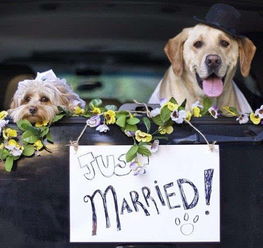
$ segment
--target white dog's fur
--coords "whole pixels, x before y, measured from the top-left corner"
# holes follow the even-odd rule
[[[222,62],[216,74],[216,80],[221,80],[223,83],[223,89],[219,96],[212,97],[213,103],[220,108],[224,106],[231,106],[242,112],[252,110],[242,94],[233,82],[232,79],[236,71],[239,59],[240,63],[240,68],[242,75],[246,77],[249,73],[250,69],[250,65],[256,49],[252,41],[245,37],[236,39],[222,31],[203,24],[199,24],[191,28],[186,28],[179,34],[175,37],[169,40],[165,48],[165,52],[171,63],[171,66],[168,70],[149,101],[149,103],[159,103],[161,98],[169,98],[174,97],[180,104],[187,98],[187,103],[186,108],[189,110],[194,102],[201,101],[206,94],[202,88],[198,84],[197,73],[200,80],[208,82],[209,74],[205,61],[208,55],[215,55],[220,57]],[[201,42],[201,47],[195,47],[196,42]],[[213,90],[212,83],[209,87]],[[227,47],[223,45],[228,44]]]
[[[51,122],[54,117],[58,112],[58,106],[60,106],[66,110],[73,111],[76,106],[84,107],[85,103],[71,88],[66,82],[66,80],[57,78],[51,70],[46,73],[51,73],[51,79],[45,78],[41,78],[39,73],[35,80],[26,80],[19,82],[17,90],[14,95],[11,104],[9,112],[14,122],[16,122],[22,119],[26,119],[33,123],[45,121]]]

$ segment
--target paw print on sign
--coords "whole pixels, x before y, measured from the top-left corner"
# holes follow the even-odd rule
[[[189,214],[187,213],[185,213],[183,219],[183,221],[185,222],[181,223],[181,219],[177,217],[176,219],[175,217],[175,223],[179,228],[180,226],[180,231],[183,235],[187,236],[191,235],[194,231],[194,224],[198,223],[199,217],[197,214],[192,221],[192,223],[190,223],[189,218]]]

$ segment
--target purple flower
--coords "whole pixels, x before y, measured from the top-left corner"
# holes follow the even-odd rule
[[[137,161],[132,161],[134,162],[130,163],[130,167],[133,172],[133,175],[138,176],[136,175],[141,175],[146,173],[145,166],[141,165],[142,164]]]
[[[100,124],[101,120],[100,115],[96,115],[94,116],[93,116],[86,121],[86,124],[90,127],[96,127]]]
[[[240,124],[246,124],[249,120],[248,114],[242,114],[236,119],[239,123]]]
[[[0,120],[0,136],[1,134],[2,128],[4,128],[9,122],[9,120]]]
[[[255,111],[255,115],[256,115],[261,119],[263,119],[263,105],[261,105],[261,107]]]
[[[219,115],[219,110],[217,106],[213,106],[209,108],[208,111],[211,115],[213,118],[217,119]]]
[[[131,131],[129,131],[125,130],[124,132],[126,136],[130,137],[134,137],[135,136],[135,132]]]
[[[150,149],[151,153],[156,153],[159,149],[159,140],[154,140],[154,142],[152,144]]]
[[[187,114],[185,110],[176,110],[172,112],[171,115],[171,119],[178,124],[182,124],[184,121],[185,118],[186,120]]]
[[[102,124],[102,125],[97,126],[96,131],[103,132],[105,133],[106,132],[110,130],[108,126],[106,124]]]

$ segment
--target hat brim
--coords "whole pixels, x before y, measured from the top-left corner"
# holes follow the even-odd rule
[[[241,38],[245,37],[245,36],[238,34],[232,32],[217,24],[215,24],[208,22],[205,20],[203,20],[195,16],[192,18],[200,23],[213,27],[217,29],[221,30],[230,35],[234,38]]]

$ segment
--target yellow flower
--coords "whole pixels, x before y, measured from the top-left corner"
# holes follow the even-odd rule
[[[37,151],[41,150],[43,147],[43,142],[42,144],[41,140],[38,140],[33,144]]]
[[[0,120],[4,119],[8,114],[8,112],[6,111],[1,111],[0,114]]]
[[[167,106],[167,108],[171,111],[177,110],[179,106],[180,105],[170,102],[168,102],[164,104],[163,107],[166,106]]]
[[[74,109],[73,113],[76,115],[80,115],[84,114],[85,110],[82,108],[78,106],[77,105]]]
[[[3,149],[4,148],[4,144],[2,142],[0,145],[0,149]]]
[[[171,134],[174,130],[172,126],[160,126],[158,129],[159,133],[162,134]]]
[[[108,110],[108,111],[104,113],[104,117],[106,122],[106,124],[114,124],[116,121],[116,113],[112,110]]]
[[[94,107],[91,112],[94,114],[99,115],[97,114],[101,114],[101,109],[96,107]]]
[[[171,102],[168,102],[167,105],[168,109],[171,111],[177,110],[179,106],[178,104],[175,104]]]
[[[139,130],[138,129],[135,133],[135,139],[139,142],[150,142],[152,139],[152,135],[141,131]]]
[[[38,122],[35,123],[35,127],[38,127],[36,128],[47,126],[49,122],[45,120],[44,121]]]
[[[190,121],[192,116],[192,115],[190,111],[188,111],[186,112],[186,116],[185,120]],[[201,116],[201,115],[200,114],[200,116]]]
[[[256,115],[252,112],[250,115],[250,119],[253,124],[258,125],[261,121],[260,117],[257,115]]]
[[[196,117],[201,117],[202,116],[200,112],[201,112],[201,109],[200,108],[196,106],[197,107],[193,107],[192,111],[193,109],[193,116]]]
[[[19,148],[21,150],[22,150],[25,148],[19,144],[15,139],[11,139],[8,141],[8,145],[11,146]]]
[[[3,134],[4,139],[7,139],[13,137],[17,137],[17,131],[15,129],[7,128],[8,129],[4,129]]]

